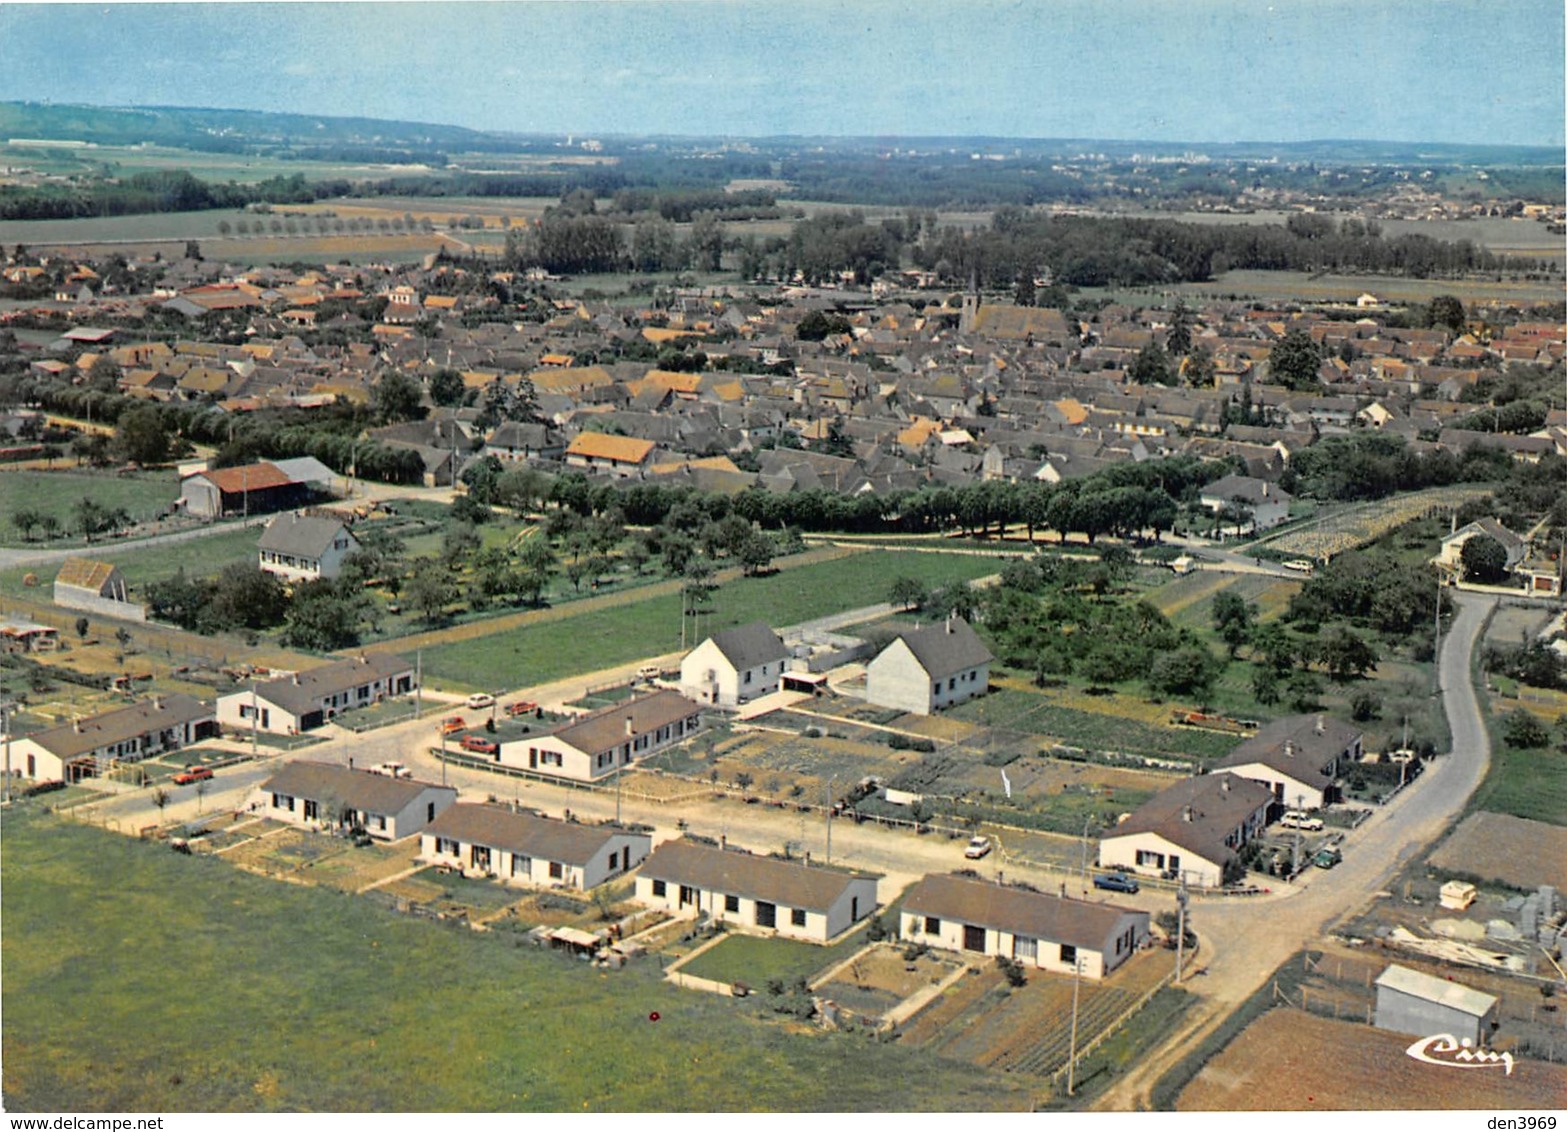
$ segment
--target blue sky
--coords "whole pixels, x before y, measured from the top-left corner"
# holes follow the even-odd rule
[[[1564,145],[1564,8],[1561,0],[1218,0],[677,0],[542,0],[538,2],[286,4],[0,4],[0,98],[124,105],[190,105],[373,116],[542,133],[1065,137],[1205,142],[1339,139]]]

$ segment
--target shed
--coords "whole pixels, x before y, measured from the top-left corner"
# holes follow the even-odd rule
[[[1417,1036],[1451,1035],[1461,1042],[1483,1047],[1498,1025],[1498,999],[1475,989],[1394,964],[1389,966],[1375,981],[1376,997],[1374,1025],[1378,1028]]]

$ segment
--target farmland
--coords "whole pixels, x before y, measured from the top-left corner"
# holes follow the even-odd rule
[[[7,915],[3,924],[4,1102],[10,1111],[214,1111],[681,1110],[700,1095],[703,1109],[987,1109],[1027,1107],[1027,1095],[1008,1079],[848,1035],[802,1033],[713,996],[684,994],[663,981],[654,964],[638,964],[606,978],[575,961],[511,946],[509,933],[478,934],[395,915],[363,899],[251,877],[211,857],[181,857],[154,843],[133,841],[28,811],[13,811],[3,826]],[[95,874],[118,877],[114,900],[82,880]],[[633,1072],[623,1057],[630,1034],[645,1034]]]
[[[1559,883],[1567,874],[1567,828],[1499,813],[1477,812],[1469,815],[1429,857],[1430,864],[1437,869],[1490,880],[1518,889],[1529,890],[1539,885]],[[1553,814],[1558,822],[1567,819],[1567,809],[1558,807]]]
[[[80,539],[73,530],[72,508],[83,498],[90,498],[107,509],[125,508],[133,521],[149,521],[165,509],[178,494],[177,476],[171,471],[117,475],[75,470],[43,471],[12,470],[0,472],[0,545],[33,548],[80,544]],[[72,532],[68,538],[43,542],[34,531],[34,542],[25,542],[13,522],[14,515],[23,508],[54,515],[61,523],[61,530]]]
[[[1337,512],[1278,536],[1260,540],[1258,546],[1284,557],[1303,557],[1324,561],[1343,553],[1369,544],[1408,523],[1436,510],[1451,511],[1490,494],[1489,489],[1474,487],[1443,487],[1403,495]]]

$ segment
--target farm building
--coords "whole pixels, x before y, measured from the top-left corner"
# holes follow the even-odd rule
[[[234,514],[261,514],[296,507],[308,502],[313,487],[308,481],[297,478],[273,463],[263,463],[205,471],[186,477],[181,484],[180,495],[175,505],[193,516],[215,519]]]
[[[564,450],[565,463],[570,467],[604,473],[617,478],[631,477],[645,470],[655,447],[654,441],[604,433],[584,431],[578,434]]]
[[[867,665],[866,696],[868,703],[925,715],[987,692],[992,655],[966,621],[951,615],[944,622],[902,633]]]
[[[266,817],[298,826],[331,828],[341,826],[360,826],[373,838],[394,841],[418,833],[456,801],[456,788],[325,763],[304,760],[291,763],[257,788]]]
[[[1099,864],[1145,875],[1178,878],[1194,885],[1213,887],[1222,885],[1225,868],[1265,826],[1271,794],[1266,785],[1225,772],[1182,780],[1149,799],[1100,840]]]
[[[136,761],[189,744],[216,732],[213,709],[190,696],[175,694],[157,697],[10,741],[11,768],[28,779],[68,781],[101,774],[119,762]]]
[[[1099,980],[1132,956],[1148,937],[1150,917],[1147,912],[1039,893],[1028,889],[959,876],[928,875],[908,890],[902,906],[900,932],[903,939],[949,950],[1005,957],[1042,970],[1070,973],[1080,964],[1083,977]]]
[[[501,742],[494,757],[498,764],[561,778],[587,782],[599,780],[643,757],[678,742],[700,729],[701,707],[675,691],[664,690],[614,704],[565,723],[547,733]]]
[[[256,728],[274,734],[297,734],[320,726],[342,712],[415,690],[414,667],[401,657],[385,653],[372,653],[328,663],[319,667],[257,683],[254,687],[219,697],[217,704],[217,719],[223,726],[238,729]]]
[[[825,943],[877,909],[875,876],[757,855],[738,850],[702,845],[685,839],[662,843],[644,863],[635,884],[637,901],[675,913],[706,913],[715,921],[818,943]]]
[[[532,884],[588,890],[641,864],[651,849],[651,836],[611,825],[590,825],[562,821],[496,806],[458,803],[439,815],[421,834],[421,859],[431,863],[455,865],[466,875],[492,877],[509,884]]]
[[[1394,964],[1389,966],[1375,981],[1376,997],[1374,1024],[1377,1028],[1418,1036],[1448,1035],[1477,1047],[1485,1045],[1498,1025],[1498,998],[1463,985]]]
[[[703,703],[724,707],[733,707],[778,690],[789,651],[781,640],[766,623],[758,621],[723,630],[704,641],[683,659],[681,665],[681,689],[688,696]]]
[[[74,557],[63,562],[53,584],[53,602],[63,607],[127,620],[142,621],[146,619],[145,607],[129,601],[126,579],[118,568],[110,563]]]
[[[1320,714],[1289,717],[1272,722],[1217,762],[1214,768],[1266,784],[1273,793],[1274,801],[1284,808],[1317,809],[1335,798],[1334,782],[1343,766],[1361,759],[1363,732],[1351,725]]]
[[[270,522],[258,543],[259,569],[291,582],[306,581],[338,577],[346,558],[360,548],[358,541],[340,519],[291,513],[279,516]]]
[[[59,628],[13,617],[0,619],[0,648],[12,652],[49,652],[60,648]]]

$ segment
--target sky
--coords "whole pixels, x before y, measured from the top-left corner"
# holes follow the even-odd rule
[[[0,98],[113,105],[179,105],[381,117],[531,133],[762,136],[965,136],[1209,142],[1344,139],[1563,146],[1567,125],[1563,0],[853,0],[482,0],[466,3],[0,4]]]

